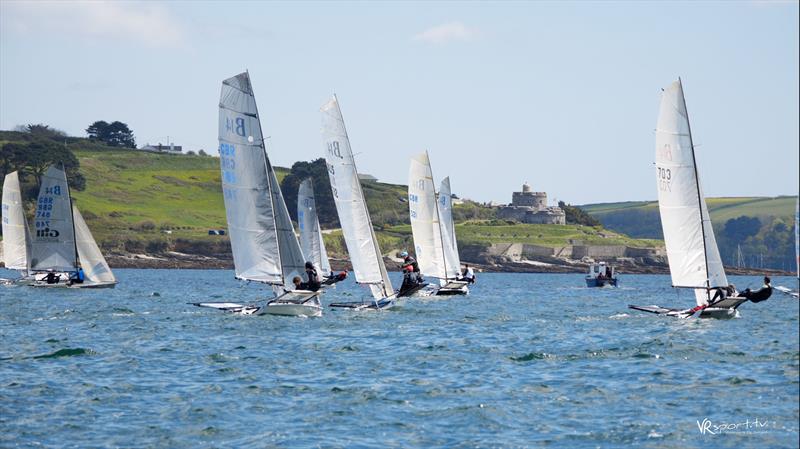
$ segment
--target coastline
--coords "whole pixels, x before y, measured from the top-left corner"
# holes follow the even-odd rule
[[[154,255],[140,254],[113,254],[106,257],[111,268],[150,269],[210,269],[233,270],[233,258],[217,257],[172,252],[165,254]],[[472,261],[464,260],[461,264],[468,264],[479,272],[496,273],[558,273],[585,274],[589,264],[584,262],[547,259],[547,261],[530,260],[521,262],[489,260]],[[645,263],[626,261],[613,262],[619,274],[669,274],[669,266],[665,263]],[[725,267],[728,275],[758,275],[791,276],[796,273],[770,269]],[[349,262],[345,259],[330,258],[333,271],[351,270]],[[401,264],[394,259],[384,258],[388,271],[401,271]]]

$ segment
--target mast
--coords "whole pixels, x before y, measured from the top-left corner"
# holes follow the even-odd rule
[[[69,207],[73,233],[73,244],[75,251],[75,270],[77,273],[79,262],[79,258],[77,246],[77,236],[75,228],[74,207],[72,201],[71,193],[67,176],[65,168],[63,162],[61,164],[61,168],[64,173],[66,187],[67,191],[67,195],[69,200]]]
[[[368,209],[363,191],[352,151],[349,151],[350,163],[352,164],[356,179],[356,182],[359,194],[363,201],[362,201],[365,214],[370,231],[372,235],[373,246],[378,260],[378,265],[384,279],[385,267],[382,258],[382,254],[377,244],[377,240],[374,231],[374,229]],[[340,116],[341,116],[341,110],[339,104],[338,98],[334,92],[333,96]],[[382,279],[381,283],[383,292],[386,297],[390,296],[386,289],[385,283]],[[344,135],[349,143],[349,136],[345,127],[343,126]],[[377,305],[377,299],[374,299],[374,300]]]
[[[705,229],[703,217],[703,200],[700,191],[700,186],[695,153],[691,130],[691,122],[688,115],[688,108],[685,107],[686,102],[681,79],[679,76],[678,81],[681,88],[681,95],[686,113],[687,125],[693,164],[694,175],[697,192],[698,207],[700,215],[700,225],[702,234],[704,259],[706,272],[706,292],[710,301],[710,281],[708,278],[709,274],[708,257],[707,251]]]
[[[441,253],[443,265],[445,276],[445,280],[447,280],[447,262],[445,254],[445,244],[443,235],[443,231],[441,225],[441,217],[439,213],[438,199],[435,187],[434,177],[432,171],[432,165],[430,162],[428,151],[426,149],[426,157],[428,160],[428,164],[431,174],[431,184],[433,189],[434,203],[434,208],[436,220],[436,225],[439,230],[439,239],[441,243],[442,250]]]
[[[264,154],[264,163],[267,176],[267,185],[269,190],[268,195],[271,206],[271,210],[273,221],[273,227],[272,231],[276,238],[277,258],[278,264],[282,281],[281,286],[286,286],[286,281],[283,271],[283,263],[281,257],[280,241],[277,230],[277,218],[275,212],[275,206],[273,196],[273,191],[274,187],[271,180],[272,177],[270,172],[272,169],[266,149],[265,144],[265,139],[263,136],[263,131],[257,106],[257,101],[252,101],[256,112],[256,120],[261,137],[259,145]],[[252,84],[249,74],[249,69],[246,69],[247,79],[252,96],[255,98],[254,90]]]

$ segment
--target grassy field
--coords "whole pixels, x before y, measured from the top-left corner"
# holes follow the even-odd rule
[[[522,243],[553,247],[568,245],[570,241],[578,241],[582,244],[593,245],[625,245],[635,247],[646,247],[659,246],[663,243],[657,240],[635,239],[600,228],[577,225],[556,225],[508,223],[496,220],[489,221],[470,221],[456,225],[456,233],[459,244],[465,245],[469,244]],[[391,226],[391,233],[411,237],[411,225]]]
[[[723,223],[728,220],[742,216],[759,217],[778,217],[790,219],[794,216],[796,196],[783,196],[779,197],[732,197],[710,198],[706,200],[712,222]],[[644,212],[658,211],[658,205],[656,201],[647,202],[626,202],[593,204],[578,206],[583,210],[601,219],[605,215],[634,210]]]

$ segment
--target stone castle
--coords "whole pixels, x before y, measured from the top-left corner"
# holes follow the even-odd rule
[[[547,196],[546,192],[533,192],[529,184],[523,184],[521,192],[513,192],[511,205],[501,206],[497,213],[498,218],[514,220],[524,223],[545,224],[566,224],[565,213],[560,207],[547,207]]]

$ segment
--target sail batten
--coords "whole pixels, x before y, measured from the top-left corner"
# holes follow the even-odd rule
[[[728,283],[719,253],[697,170],[690,126],[681,83],[677,81],[663,91],[656,134],[656,175],[660,214],[673,285],[696,289],[696,301],[700,305],[708,302],[708,288],[725,287]]]
[[[394,293],[387,273],[372,225],[358,176],[349,140],[336,96],[322,106],[322,132],[326,162],[334,199],[354,273],[357,282],[369,284],[372,295],[376,299],[386,298]]]

